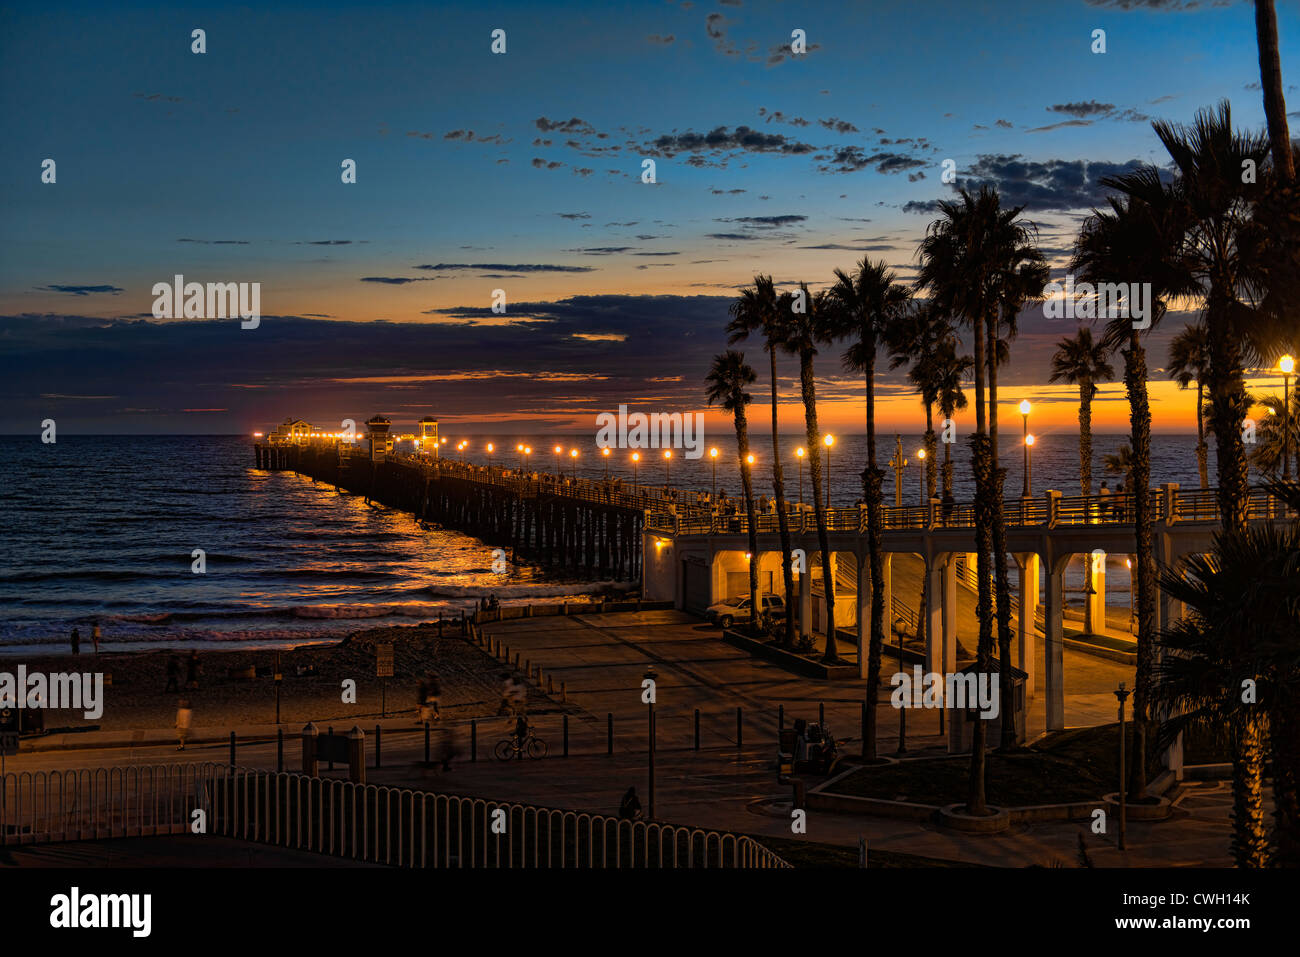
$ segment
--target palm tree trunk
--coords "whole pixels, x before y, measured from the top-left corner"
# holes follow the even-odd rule
[[[925,506],[929,500],[936,498],[937,484],[937,438],[933,428],[933,403],[926,403],[926,421],[927,425],[924,440],[924,446],[926,453],[926,465],[927,501],[920,504]]]
[[[836,648],[834,610],[834,572],[830,554],[826,511],[823,499],[820,454],[820,435],[817,420],[815,385],[811,352],[800,352],[801,388],[805,414],[809,464],[822,568],[826,611],[826,646],[823,661],[831,662],[837,659]]]
[[[1200,485],[1201,490],[1209,488],[1208,477],[1208,450],[1205,435],[1204,384],[1198,377],[1197,384],[1197,403],[1196,414],[1198,443],[1196,448]]]
[[[1079,414],[1080,436],[1080,481],[1082,494],[1086,499],[1092,496],[1092,449],[1091,418],[1092,382],[1080,383],[1080,409]]]
[[[749,448],[747,429],[747,417],[742,404],[734,414],[735,425],[737,436],[738,456],[748,520],[748,537],[751,558],[748,562],[748,572],[751,603],[750,608],[750,626],[751,634],[756,632],[758,611],[760,603],[758,598],[759,554],[757,544],[757,518],[753,492],[751,470],[748,462]]]
[[[873,730],[872,745],[874,758],[874,729],[877,724],[875,713],[878,707],[884,622],[883,541],[883,474],[877,466],[876,449],[874,372],[876,346],[874,333],[864,336],[867,425],[867,466],[862,475],[864,499],[867,506],[868,546],[871,586],[871,614],[866,695],[868,710],[873,715],[869,723]]]
[[[1262,91],[1273,160],[1282,180],[1288,184],[1295,180],[1294,160],[1288,128],[1280,63],[1280,56],[1274,0],[1255,0],[1257,39]]]
[[[1216,442],[1218,501],[1221,522],[1224,533],[1235,533],[1245,528],[1249,493],[1248,464],[1242,432],[1249,405],[1242,370],[1240,347],[1228,327],[1229,304],[1224,290],[1229,287],[1224,277],[1214,277],[1207,303],[1206,322],[1210,343],[1210,371],[1211,419]]]
[[[1300,866],[1300,716],[1294,706],[1296,689],[1292,687],[1287,694],[1278,697],[1279,705],[1271,709],[1269,734],[1273,773],[1273,795],[1275,811],[1275,866],[1289,868]]]
[[[1147,370],[1144,348],[1135,329],[1130,335],[1129,349],[1125,353],[1125,383],[1131,410],[1131,435],[1132,455],[1129,473],[1132,486],[1136,557],[1137,664],[1133,700],[1134,729],[1128,788],[1131,801],[1146,797],[1147,773],[1146,745],[1149,727],[1148,703],[1151,691],[1156,603],[1156,574],[1150,494],[1150,442],[1151,418],[1147,386]]]
[[[1265,737],[1262,718],[1247,708],[1236,731],[1232,757],[1233,804],[1231,814],[1233,826],[1232,851],[1236,866],[1246,868],[1262,868],[1268,866],[1268,839],[1264,817],[1264,779]]]
[[[953,482],[953,468],[951,454],[952,443],[945,442],[945,454],[942,469],[942,500],[946,502],[952,500]],[[955,410],[940,408],[946,419],[950,420]]]
[[[794,593],[791,539],[785,499],[781,453],[778,428],[776,345],[770,342],[768,349],[771,361],[771,398],[773,478],[778,520],[778,528],[782,551],[781,562],[785,595],[786,612],[783,644],[787,648],[794,648],[794,618],[790,610],[795,598]]]
[[[983,317],[973,317],[976,423],[976,430],[971,440],[973,469],[975,481],[975,532],[977,579],[977,613],[979,632],[977,647],[978,669],[987,674],[991,669],[992,623],[992,601],[988,563],[991,541],[990,474],[991,464],[986,426],[985,395],[985,354],[983,332]],[[976,719],[973,729],[967,812],[974,815],[987,814],[985,787],[986,755],[986,723]]]
[[[989,442],[993,462],[991,503],[994,507],[991,517],[992,545],[996,580],[996,606],[1000,668],[999,672],[1000,700],[1003,704],[1000,712],[1001,722],[1000,749],[1015,748],[1016,736],[1014,710],[1011,706],[1014,696],[1011,668],[1010,590],[1003,502],[1006,470],[999,465],[997,438],[997,343],[998,323],[995,314],[989,330]]]

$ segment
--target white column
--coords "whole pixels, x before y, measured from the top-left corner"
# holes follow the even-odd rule
[[[1104,635],[1106,628],[1106,554],[1098,549],[1085,556],[1088,579],[1092,588],[1092,594],[1085,595],[1085,615],[1084,630],[1086,634]]]
[[[1046,730],[1064,730],[1063,647],[1063,620],[1064,594],[1062,561],[1052,561],[1048,566],[1045,594],[1045,667]]]
[[[922,610],[926,625],[926,634],[925,667],[927,673],[945,673],[944,608],[944,579],[948,555],[927,558],[925,570],[926,594],[925,606]]]
[[[1027,673],[1026,688],[1027,699],[1033,696],[1035,689],[1036,656],[1035,651],[1035,621],[1039,600],[1040,578],[1040,560],[1036,553],[1024,553],[1016,556],[1019,569],[1020,586],[1019,593],[1020,611],[1018,625],[1018,644],[1017,667]]]

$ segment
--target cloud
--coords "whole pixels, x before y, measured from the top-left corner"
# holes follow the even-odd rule
[[[713,233],[707,234],[707,238],[722,240],[756,240],[762,238],[760,235],[753,234],[733,233]]]
[[[571,272],[577,273],[594,271],[593,267],[559,265],[549,264],[510,264],[488,263],[469,264],[461,263],[418,264],[412,268],[423,270],[438,271],[471,270],[489,270],[501,272],[533,273],[546,272],[566,273]]]
[[[402,285],[414,282],[427,281],[434,281],[432,277],[383,277],[376,276],[372,277],[364,277],[359,280],[363,282],[376,283],[394,285]]]
[[[820,119],[817,121],[821,126],[839,133],[855,133],[860,132],[858,128],[850,122],[833,117]]]
[[[610,255],[632,251],[636,247],[626,246],[618,246],[616,247],[601,247],[583,248],[564,250],[567,252],[573,252],[588,255]]]
[[[176,241],[182,243],[213,245],[249,245],[250,241],[236,240],[207,240],[188,238],[181,238]]]
[[[745,193],[747,191],[742,188],[734,188],[729,190],[711,189],[710,191],[712,195],[737,195]]]
[[[1031,128],[1026,130],[1027,133],[1034,133],[1051,131],[1062,128],[1071,127],[1083,127],[1092,125],[1094,121],[1090,120],[1083,120],[1075,119],[1039,127]]]
[[[806,221],[808,217],[804,215],[791,214],[783,215],[755,216],[718,219],[714,221],[729,223],[733,222],[741,224],[748,228],[761,229],[775,229]]]
[[[675,42],[675,36],[671,34],[666,35],[652,34],[645,37],[648,43],[662,45],[669,45]]]
[[[1088,209],[1102,204],[1108,191],[1098,183],[1102,178],[1131,172],[1145,164],[1135,158],[1126,162],[1048,159],[1044,161],[1028,161],[1020,154],[981,154],[973,165],[959,175],[955,186],[975,190],[984,185],[996,187],[1000,192],[1004,206],[1022,206],[1031,211],[1063,211]],[[937,211],[937,201],[913,201],[903,205],[904,212],[931,213]]]
[[[1046,108],[1051,112],[1064,113],[1079,118],[1110,113],[1115,109],[1115,104],[1103,103],[1093,100],[1083,102],[1077,102],[1052,105]]]
[[[534,124],[543,132],[582,133],[595,133],[595,129],[589,123],[575,116],[567,120],[551,120],[543,116],[536,119]]]
[[[76,285],[53,284],[35,288],[42,291],[54,292],[79,296],[85,296],[104,293],[116,295],[124,291],[123,288],[105,284],[95,285]]]
[[[816,152],[816,146],[789,139],[784,135],[759,131],[743,125],[731,130],[724,126],[720,126],[707,133],[687,132],[661,135],[651,143],[653,151],[671,157],[683,152],[698,153],[708,152],[718,155],[731,151],[741,151],[759,153],[804,154]]]
[[[1207,7],[1221,7],[1230,6],[1234,0],[1084,0],[1091,6],[1119,9],[1127,11],[1143,9],[1166,12],[1201,9]]]
[[[160,102],[177,103],[184,102],[184,98],[180,97],[163,95],[159,93],[145,94],[136,92],[132,96],[151,102]]]
[[[504,138],[499,134],[494,134],[490,136],[478,136],[471,130],[458,129],[445,133],[442,138],[446,140],[462,140],[468,142],[488,143],[498,145],[505,145],[513,140]],[[431,134],[419,134],[424,138],[429,138]]]
[[[999,118],[995,123],[995,126],[999,128],[1009,129],[1013,128],[1013,124],[1007,120]]]
[[[808,43],[805,48],[805,52],[801,54],[794,54],[790,41],[782,44],[770,47],[766,60],[766,66],[773,66],[779,64],[788,58],[793,58],[797,56],[803,56],[821,49],[821,45],[817,43]]]
[[[591,214],[584,212],[578,212],[574,213],[555,213],[558,217],[569,220],[586,220],[591,218]],[[635,225],[635,223],[629,223],[628,225]]]
[[[869,154],[856,146],[848,146],[837,149],[828,159],[829,161],[818,167],[821,172],[838,173],[854,172],[869,167],[875,167],[876,171],[883,174],[898,173],[927,165],[924,161],[904,154],[885,151],[881,151]]]
[[[532,158],[531,165],[536,168],[543,169],[556,169],[564,166],[564,163],[557,161],[548,161],[541,158]]]

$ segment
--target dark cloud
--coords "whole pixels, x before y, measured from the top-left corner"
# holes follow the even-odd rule
[[[1000,192],[1004,206],[1024,206],[1028,212],[1085,210],[1102,204],[1108,191],[1098,183],[1102,178],[1131,172],[1144,164],[1135,158],[1124,163],[1097,161],[1052,159],[1043,161],[1031,161],[1018,154],[985,154],[979,156],[976,163],[958,176],[955,186],[975,190],[984,185],[996,187]],[[929,213],[937,211],[937,201],[913,201],[903,205],[904,212]]]
[[[728,223],[739,223],[747,228],[762,229],[775,229],[806,221],[808,217],[804,215],[794,214],[787,214],[783,215],[755,216],[748,217],[721,218],[714,221]]]
[[[213,245],[249,245],[250,241],[234,240],[207,240],[188,238],[181,238],[176,241],[182,243]]]
[[[821,126],[839,133],[855,133],[860,132],[858,128],[850,122],[833,117],[823,119],[819,119],[818,122]]]
[[[536,168],[543,169],[556,169],[564,166],[564,163],[557,161],[550,161],[540,158],[532,158],[531,165]]]
[[[105,284],[93,285],[83,285],[51,284],[51,285],[35,287],[39,290],[81,296],[105,293],[115,295],[124,291],[123,288]]]
[[[396,285],[402,285],[414,282],[429,281],[433,281],[433,277],[364,277],[359,280],[363,282]]]
[[[591,218],[591,214],[584,212],[579,212],[575,213],[555,213],[558,217],[569,220],[586,220]],[[635,223],[629,223],[628,225],[635,225]]]
[[[1034,133],[1052,131],[1058,129],[1070,127],[1083,127],[1092,125],[1094,121],[1090,120],[1086,120],[1074,119],[1044,126],[1027,129],[1026,133]]]
[[[646,37],[647,42],[660,45],[669,45],[675,42],[675,36],[671,34],[665,35],[653,34]]]
[[[1090,6],[1118,9],[1127,11],[1144,9],[1168,12],[1230,6],[1234,0],[1084,0]]]
[[[707,238],[722,240],[756,240],[764,237],[756,234],[730,233],[712,233],[707,235]]]
[[[551,120],[545,117],[540,117],[535,120],[535,124],[540,131],[545,132],[555,131],[565,133],[594,133],[595,129],[588,123],[580,118],[574,117],[567,120]]]
[[[735,188],[730,190],[712,189],[710,191],[712,195],[737,195],[745,193],[747,191],[742,188]]]
[[[522,273],[553,272],[587,272],[594,271],[592,267],[545,264],[510,264],[488,263],[469,264],[459,263],[420,264],[412,268],[434,271],[473,270],[482,270],[505,271]]]
[[[999,128],[1009,129],[1013,128],[1013,124],[1008,121],[1004,119],[999,119],[995,121],[995,126]]]
[[[1079,118],[1107,114],[1115,110],[1115,104],[1109,103],[1103,103],[1093,100],[1052,105],[1046,108],[1052,112],[1062,113]]]
[[[488,136],[478,136],[471,130],[463,130],[459,129],[443,134],[443,140],[462,140],[468,142],[476,142],[500,145],[507,144],[513,140],[503,138],[501,134],[495,134]],[[429,138],[427,135],[422,138]]]
[[[615,247],[601,247],[583,248],[564,250],[567,252],[574,252],[589,255],[609,255],[627,252],[632,250],[636,247],[624,246],[619,246]]]
[[[837,173],[853,172],[869,167],[874,167],[879,174],[898,173],[926,165],[924,161],[904,154],[885,151],[881,151],[868,154],[858,146],[849,146],[838,149],[829,157],[827,162],[817,168],[822,172]]]
[[[722,154],[732,151],[763,153],[803,154],[815,152],[817,147],[790,139],[780,134],[762,132],[743,125],[731,130],[724,126],[720,126],[707,133],[688,132],[662,135],[652,142],[653,151],[671,157],[684,152]]]
[[[184,98],[180,97],[163,95],[159,93],[145,94],[136,92],[132,96],[151,102],[160,102],[177,103],[184,102]]]

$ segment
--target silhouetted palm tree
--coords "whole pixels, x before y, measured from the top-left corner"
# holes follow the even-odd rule
[[[867,462],[862,474],[863,499],[867,507],[868,543],[872,595],[866,695],[867,717],[863,756],[869,761],[876,757],[876,715],[880,682],[880,658],[884,633],[883,528],[883,472],[878,468],[876,456],[875,375],[878,348],[884,345],[886,331],[902,317],[910,299],[910,291],[883,260],[874,263],[864,256],[852,274],[835,269],[836,282],[829,293],[826,334],[835,339],[849,339],[852,343],[843,358],[845,368],[863,373],[865,382],[867,450]]]
[[[1117,486],[1116,493],[1132,493],[1132,477],[1134,457],[1131,447],[1126,444],[1118,449],[1116,453],[1103,455],[1103,468],[1106,474],[1120,476],[1122,484]]]
[[[1209,368],[1208,341],[1204,327],[1199,324],[1189,324],[1169,344],[1168,371],[1182,390],[1188,388],[1192,382],[1196,382],[1196,418],[1198,442],[1196,448],[1200,486],[1203,490],[1208,488],[1208,448],[1205,437],[1204,398],[1204,388]]]
[[[1094,342],[1090,328],[1079,328],[1075,337],[1060,340],[1052,361],[1051,382],[1063,381],[1078,386],[1080,394],[1079,422],[1080,426],[1080,480],[1081,494],[1085,497],[1092,496],[1092,455],[1091,404],[1098,392],[1097,382],[1113,380],[1114,370],[1106,358],[1107,352],[1101,342]]]
[[[769,353],[771,370],[772,468],[778,521],[778,528],[783,558],[781,562],[787,609],[784,625],[784,646],[792,649],[795,640],[794,617],[788,610],[794,599],[791,539],[785,497],[778,422],[778,391],[776,354],[784,335],[785,316],[770,276],[757,275],[752,289],[744,289],[730,307],[731,321],[728,326],[729,342],[733,344],[756,332],[763,336],[765,351]]]
[[[1288,183],[1295,181],[1294,156],[1289,135],[1280,64],[1280,54],[1274,0],[1255,0],[1257,41],[1264,107],[1274,163],[1284,181]]]
[[[950,355],[955,362],[956,334],[949,320],[929,304],[915,306],[897,319],[886,331],[886,340],[891,353],[890,369],[908,366],[908,378],[919,394],[926,414],[926,428],[923,444],[926,454],[927,499],[936,498],[938,469],[936,436],[934,431],[933,412],[952,373],[945,363]],[[960,374],[955,388],[960,394]],[[962,406],[966,402],[962,394]]]
[[[1267,411],[1257,425],[1255,445],[1251,453],[1252,460],[1259,471],[1276,480],[1283,472],[1284,440],[1284,426],[1288,419],[1283,410],[1283,397],[1278,394],[1265,394],[1254,398],[1252,403],[1264,407]],[[1289,428],[1290,434],[1289,449],[1294,462],[1295,474],[1300,474],[1300,390],[1290,391]]]
[[[937,347],[933,356],[933,365],[937,382],[938,407],[945,420],[954,421],[955,413],[967,408],[968,402],[962,385],[975,363],[970,355],[957,356],[958,342],[954,339]],[[953,502],[953,477],[951,455],[952,442],[945,440],[944,461],[941,472],[942,478],[942,500],[946,503]]]
[[[787,351],[797,355],[800,361],[801,391],[805,412],[807,448],[823,576],[826,613],[826,646],[822,661],[829,663],[838,663],[835,629],[834,600],[835,571],[829,546],[826,506],[823,501],[820,453],[821,439],[817,418],[815,383],[813,360],[817,353],[817,345],[828,341],[826,323],[829,305],[825,291],[810,295],[806,284],[800,283],[800,298],[786,293],[781,300],[783,308],[789,311],[790,318],[782,345]],[[802,303],[802,311],[795,311],[796,302]]]
[[[710,405],[720,405],[724,410],[732,413],[737,437],[738,459],[748,519],[748,533],[751,559],[747,562],[750,591],[750,623],[751,633],[755,632],[760,605],[758,590],[759,553],[757,545],[757,521],[749,456],[746,408],[753,398],[746,390],[757,378],[755,371],[745,362],[743,352],[730,350],[715,357],[707,377],[707,398]]]

